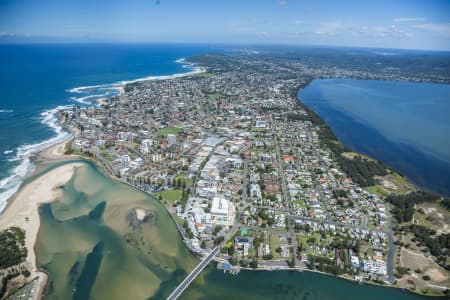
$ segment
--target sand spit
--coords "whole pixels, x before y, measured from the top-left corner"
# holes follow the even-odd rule
[[[57,188],[70,180],[74,172],[75,168],[83,165],[80,163],[71,163],[57,168],[39,177],[35,180],[23,186],[17,194],[13,198],[9,200],[9,204],[5,211],[0,216],[0,231],[15,225],[25,230],[26,234],[25,243],[28,250],[27,265],[30,266],[31,278],[38,276],[41,280],[40,285],[45,285],[45,274],[38,272],[34,247],[36,240],[40,224],[40,220],[38,210],[39,205],[53,201],[59,196],[62,191]]]

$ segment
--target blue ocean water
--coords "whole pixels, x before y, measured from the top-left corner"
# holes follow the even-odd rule
[[[321,116],[333,130],[340,141],[354,150],[371,156],[402,173],[413,182],[420,187],[446,195],[450,195],[450,85],[426,83],[414,83],[394,81],[357,80],[347,79],[324,79],[314,81],[304,89],[299,92],[299,98],[307,105]]]
[[[82,44],[58,45],[0,45],[0,206],[0,212],[3,208],[6,201],[18,188],[23,178],[32,167],[29,159],[31,155],[51,144],[63,139],[66,135],[58,125],[55,115],[57,107],[71,105],[95,105],[98,98],[107,97],[119,92],[112,88],[121,82],[154,76],[178,74],[192,71],[195,67],[184,64],[178,60],[186,57],[207,52],[216,52],[220,50],[204,45],[154,45]]]

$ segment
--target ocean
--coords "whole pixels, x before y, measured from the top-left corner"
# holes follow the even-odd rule
[[[0,212],[4,209],[7,199],[17,191],[23,179],[33,167],[30,157],[39,151],[66,138],[68,134],[60,127],[55,116],[59,108],[74,105],[82,106],[95,105],[99,98],[109,97],[119,92],[113,88],[125,82],[139,79],[178,74],[195,71],[195,67],[182,62],[183,58],[197,54],[219,50],[210,46],[202,45],[154,45],[82,44],[58,45],[0,45],[0,186]]]
[[[354,150],[368,155],[381,161],[386,165],[397,170],[417,185],[425,189],[450,196],[450,84],[416,83],[393,81],[362,80],[344,79],[324,79],[314,81],[304,89],[299,92],[299,99],[321,116],[333,130],[340,141]]]

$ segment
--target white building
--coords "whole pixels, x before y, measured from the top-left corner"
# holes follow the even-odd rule
[[[251,184],[250,187],[250,196],[254,198],[261,199],[262,194],[261,191],[260,186],[257,184]]]
[[[176,134],[168,134],[167,138],[168,144],[168,146],[172,146],[172,145],[176,144]]]
[[[377,259],[369,260],[371,259],[367,260],[364,260],[363,263],[363,270],[369,273],[375,273],[373,274],[381,275],[385,276],[387,273],[386,267],[386,263],[382,260]]]
[[[211,209],[210,211],[213,225],[214,224],[223,225],[227,226],[231,226],[233,224],[234,216],[234,205],[230,202],[224,198],[220,197],[214,197],[212,201]]]
[[[95,142],[95,146],[100,147],[101,147],[105,146],[105,140],[99,139]]]
[[[143,139],[140,146],[140,152],[144,154],[148,154],[152,145],[153,141],[150,139]]]

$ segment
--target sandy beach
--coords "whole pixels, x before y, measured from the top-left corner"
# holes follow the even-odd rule
[[[46,149],[39,153],[39,160],[44,161],[58,160],[64,158],[68,158],[66,157],[68,156],[64,155],[66,143],[68,142],[68,140],[64,140],[64,141],[57,144]]]
[[[69,181],[73,174],[74,168],[83,165],[80,163],[73,163],[62,166],[50,171],[42,176],[22,187],[19,191],[13,198],[9,199],[9,205],[0,216],[0,230],[15,226],[19,227],[25,230],[26,234],[25,243],[28,250],[27,263],[30,266],[31,278],[40,277],[39,287],[45,286],[45,274],[37,271],[36,258],[34,248],[40,224],[38,210],[39,204],[50,202],[59,196],[61,191],[57,188]],[[52,150],[53,147],[46,151],[54,151],[58,153],[58,147]]]
[[[125,85],[123,85],[113,88],[119,92],[119,95],[121,95],[125,94],[125,88],[124,90]]]
[[[104,105],[105,105],[109,102],[107,102],[107,98],[100,98],[96,100],[98,101],[97,102],[99,106]]]

